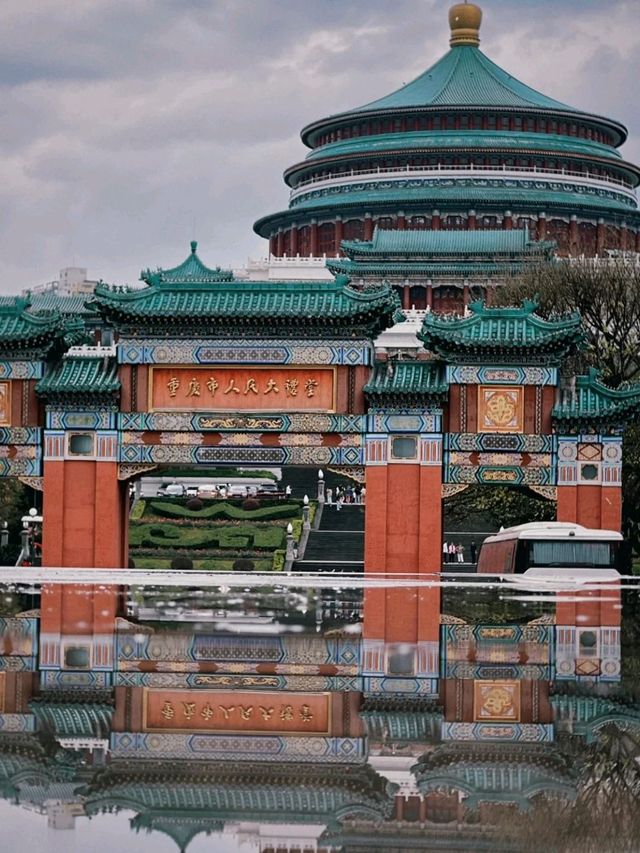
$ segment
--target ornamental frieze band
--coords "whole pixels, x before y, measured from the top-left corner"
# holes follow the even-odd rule
[[[372,347],[368,341],[333,340],[325,343],[320,341],[315,342],[288,340],[265,341],[248,339],[242,341],[196,340],[186,342],[179,339],[133,339],[125,337],[119,341],[117,355],[120,364],[231,364],[235,363],[276,364],[366,365],[372,364]]]

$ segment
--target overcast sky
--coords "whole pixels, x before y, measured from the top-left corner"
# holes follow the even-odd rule
[[[288,204],[282,170],[305,155],[298,131],[309,121],[380,97],[416,76],[448,49],[447,0],[22,0],[1,0],[0,11],[0,292],[11,292],[56,278],[61,266],[87,266],[90,276],[119,284],[136,280],[142,267],[175,265],[187,255],[189,239],[198,238],[202,259],[211,265],[238,266],[265,253],[266,243],[252,233],[253,220]],[[632,136],[623,153],[640,162],[640,121],[637,117],[640,46],[637,0],[485,0],[481,44],[487,54],[517,77],[561,101],[622,120]]]

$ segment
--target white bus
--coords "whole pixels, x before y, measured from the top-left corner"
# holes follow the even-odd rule
[[[563,570],[620,571],[623,537],[618,531],[590,529],[574,523],[554,522],[534,522],[511,527],[485,539],[480,550],[477,569],[477,573],[506,574],[523,574],[532,570],[558,570],[558,574],[562,574]]]

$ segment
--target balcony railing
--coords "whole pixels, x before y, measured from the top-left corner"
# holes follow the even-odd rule
[[[485,177],[533,177],[538,176],[546,179],[555,177],[569,180],[578,184],[597,186],[603,186],[620,190],[635,200],[636,196],[633,182],[609,175],[600,175],[587,171],[518,166],[489,166],[468,164],[464,165],[445,165],[440,164],[431,166],[418,166],[380,167],[364,169],[353,169],[310,178],[298,183],[291,193],[289,199],[293,200],[306,193],[310,188],[317,185],[328,186],[337,186],[350,183],[354,179],[369,181],[401,176],[422,177],[439,176],[443,178],[481,175]]]

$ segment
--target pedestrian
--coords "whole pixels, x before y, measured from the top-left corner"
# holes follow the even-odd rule
[[[449,560],[449,555],[448,544],[445,540],[443,543],[442,549],[443,557],[443,563],[445,563],[446,564]]]
[[[363,504],[365,503],[366,491],[366,487],[364,486],[362,486],[361,491],[361,503]]]
[[[449,545],[449,560],[452,564],[455,561],[456,557],[455,558],[456,552],[456,547],[455,543],[451,542]]]
[[[356,504],[360,504],[361,502],[361,488],[358,484],[355,488],[355,500]]]
[[[332,488],[328,487],[326,490],[326,501],[327,505],[331,506],[333,502],[333,493]]]
[[[291,497],[292,491],[292,487],[289,485],[287,485],[285,489],[285,495],[287,499]]]
[[[343,501],[344,500],[343,495],[344,494],[340,493],[337,498],[336,503],[336,510],[339,511],[341,510]]]
[[[464,548],[462,544],[458,544],[456,550],[457,556],[457,560],[460,564],[464,563]]]
[[[472,541],[470,544],[471,563],[475,564],[476,562],[477,549],[476,542]]]

